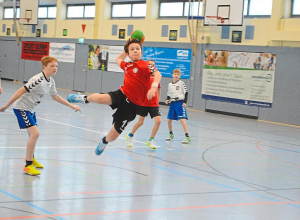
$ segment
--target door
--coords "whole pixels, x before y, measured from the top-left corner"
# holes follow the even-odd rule
[[[75,65],[74,85],[74,91],[78,91],[85,92],[86,90],[87,75],[88,63],[88,45],[84,44],[76,44],[76,48]]]

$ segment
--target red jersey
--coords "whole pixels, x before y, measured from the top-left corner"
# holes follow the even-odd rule
[[[149,88],[148,86],[149,84],[151,72],[152,73],[158,70],[157,69],[143,60],[139,60],[139,61],[132,63],[133,62],[128,62],[122,61],[120,65],[120,66],[124,71],[125,75],[124,78],[124,82],[123,86],[120,87],[121,90],[130,101],[137,105],[141,106],[145,99]]]
[[[157,91],[154,98],[153,96],[153,98],[149,100],[146,98],[142,104],[142,106],[151,107],[158,107],[159,105],[158,100],[158,96]],[[148,89],[148,91],[151,87],[154,80],[154,76],[150,76],[149,84]],[[161,88],[160,84],[159,83],[158,88]]]

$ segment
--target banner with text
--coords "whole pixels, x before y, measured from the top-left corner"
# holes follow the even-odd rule
[[[202,86],[202,99],[228,102],[261,107],[272,108],[273,96],[276,61],[276,54],[264,53],[231,52],[229,51],[216,51],[206,50],[205,55]]]
[[[76,49],[75,44],[69,43],[50,43],[49,57],[50,56],[54,57],[60,62],[75,63],[75,51]]]
[[[143,50],[143,55],[142,59],[147,60],[151,59],[155,61],[155,65],[158,70],[162,75],[164,77],[172,77],[173,70],[176,69],[180,69],[181,71],[181,78],[184,79],[189,79],[190,77],[191,55],[191,50],[189,49],[180,49],[166,48],[148,47],[144,47]]]
[[[23,41],[22,44],[21,59],[33,60],[40,61],[42,57],[47,56],[48,56],[49,52],[49,43],[47,42],[35,42]]]

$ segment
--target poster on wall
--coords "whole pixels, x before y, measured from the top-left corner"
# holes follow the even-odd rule
[[[49,43],[47,42],[36,42],[24,41],[23,40],[22,45],[21,59],[33,60],[40,61],[42,57],[50,55],[49,54]]]
[[[65,43],[50,43],[49,56],[52,56],[56,58],[60,62],[75,63],[75,52],[76,48],[75,44]]]
[[[252,106],[271,108],[273,101],[274,82],[275,76],[276,58],[276,54],[264,53],[233,52],[227,51],[216,51],[206,50],[205,54],[202,87],[202,99],[229,102]]]
[[[190,77],[191,55],[191,50],[189,49],[182,49],[164,48],[148,47],[144,47],[143,50],[143,58],[141,59],[147,60],[151,59],[155,61],[156,67],[159,70],[163,77],[172,77],[172,73],[174,69],[180,69],[182,74],[181,73],[181,78],[184,79],[189,79]]]
[[[119,55],[121,53],[124,51],[124,46],[119,46],[99,45],[89,45],[89,52],[88,65],[90,70],[98,70],[107,71],[120,72],[124,72],[116,63],[116,59]],[[124,61],[128,62],[131,60],[127,57]]]

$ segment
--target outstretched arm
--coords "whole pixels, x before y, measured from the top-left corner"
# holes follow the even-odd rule
[[[51,95],[52,99],[62,104],[71,108],[77,112],[77,111],[81,112],[81,110],[79,106],[73,105],[72,104],[68,102],[60,96],[58,95]]]
[[[119,67],[121,63],[123,61],[124,61],[127,56],[127,54],[124,50],[116,59],[116,62]]]
[[[0,112],[4,112],[8,107],[18,99],[24,94],[27,93],[27,89],[26,91],[25,87],[22,87],[16,91],[8,101],[5,105],[0,108]]]

